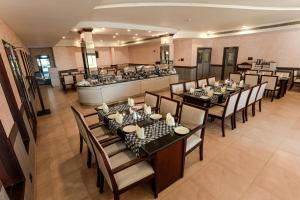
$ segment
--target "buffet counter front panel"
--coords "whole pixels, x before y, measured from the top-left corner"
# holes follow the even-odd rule
[[[93,86],[78,86],[77,91],[79,96],[79,100],[81,104],[86,105],[100,105],[105,102],[106,103],[117,102],[115,101],[123,100],[129,97],[137,96],[142,94],[146,91],[151,91],[151,92],[163,90],[168,89],[170,84],[178,82],[178,74],[163,76],[159,77],[123,82],[105,85]]]

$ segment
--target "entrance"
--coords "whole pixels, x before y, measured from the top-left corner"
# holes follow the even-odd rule
[[[222,78],[223,80],[229,78],[229,73],[232,73],[236,71],[236,66],[237,62],[238,52],[239,47],[225,47],[223,53],[223,69]]]
[[[211,57],[212,48],[198,48],[197,51],[197,66],[196,75],[196,79],[207,78],[205,77],[209,76],[210,71]]]

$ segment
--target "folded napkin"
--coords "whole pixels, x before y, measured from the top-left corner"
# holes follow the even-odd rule
[[[221,88],[221,93],[225,93],[226,91],[226,86],[222,87]]]
[[[123,118],[125,117],[121,114],[117,112],[116,114],[116,118],[115,119],[118,124],[122,124],[123,122]]]
[[[218,87],[219,85],[219,81],[216,81],[214,84],[214,86]]]
[[[175,126],[175,120],[173,116],[169,113],[166,115],[166,124],[169,126]]]
[[[239,82],[239,86],[241,86],[241,88],[244,84],[244,80],[242,80]]]
[[[103,103],[102,105],[103,111],[104,113],[108,113],[109,112],[109,108],[106,103]]]
[[[144,128],[140,128],[137,124],[136,127],[136,133],[138,138],[141,139],[145,139],[145,137]]]
[[[131,109],[133,108],[129,108],[129,113],[132,114],[135,112]]]
[[[229,84],[230,82],[227,78],[224,82],[225,84]]]
[[[213,90],[208,90],[207,92],[207,96],[210,97],[214,96],[213,95]]]
[[[232,84],[232,88],[235,89],[236,89],[237,86],[235,82]]]
[[[195,88],[193,88],[191,87],[189,91],[190,93],[194,93],[195,92]]]
[[[137,120],[138,116],[136,112],[134,110],[133,113],[133,119],[136,120]]]
[[[132,107],[133,105],[134,107],[134,99],[130,98],[128,98],[128,105]]]
[[[144,104],[144,112],[146,115],[150,115],[152,113],[151,110],[151,106],[146,106],[148,105]]]

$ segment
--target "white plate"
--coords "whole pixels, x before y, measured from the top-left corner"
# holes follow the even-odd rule
[[[110,114],[109,116],[108,114],[108,119],[115,119],[117,115],[115,114]]]
[[[127,133],[131,133],[136,131],[136,126],[134,125],[127,125],[129,126],[125,126],[123,129],[123,131]]]
[[[219,92],[214,92],[215,95],[221,95],[223,93]]]
[[[98,106],[97,109],[102,110],[103,108],[102,104],[101,106]]]
[[[180,127],[177,127],[174,129],[175,133],[183,135],[188,134],[190,132],[188,128],[182,126],[178,126]]]
[[[234,91],[236,89],[231,88],[227,88],[228,91]]]
[[[141,105],[136,105],[132,107],[134,110],[139,110],[143,108],[143,106]]]
[[[150,118],[154,120],[157,120],[162,118],[162,115],[160,114],[154,114],[150,115]]]
[[[199,98],[204,99],[209,99],[211,97],[206,96],[202,96]]]

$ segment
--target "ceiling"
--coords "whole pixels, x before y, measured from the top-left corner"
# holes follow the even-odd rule
[[[294,21],[300,19],[300,0],[253,0],[249,1],[241,0],[170,0],[159,1],[155,0],[150,1],[144,0],[50,0],[0,0],[0,17],[18,34],[28,47],[42,47],[53,46],[58,43],[61,44],[63,35],[67,37],[63,40],[77,40],[78,35],[71,29],[85,27],[90,27],[101,30],[105,26],[105,30],[97,32],[93,36],[95,40],[112,41],[127,41],[132,40],[133,33],[139,33],[138,38],[150,37],[154,33],[158,34],[167,32],[179,34],[185,32],[190,32],[201,33],[210,31],[215,32],[240,29],[243,26],[255,27],[267,24],[274,24],[289,21]],[[117,31],[119,34],[116,38],[112,38]],[[131,32],[126,31],[131,28]],[[147,33],[150,29],[151,33]]]

